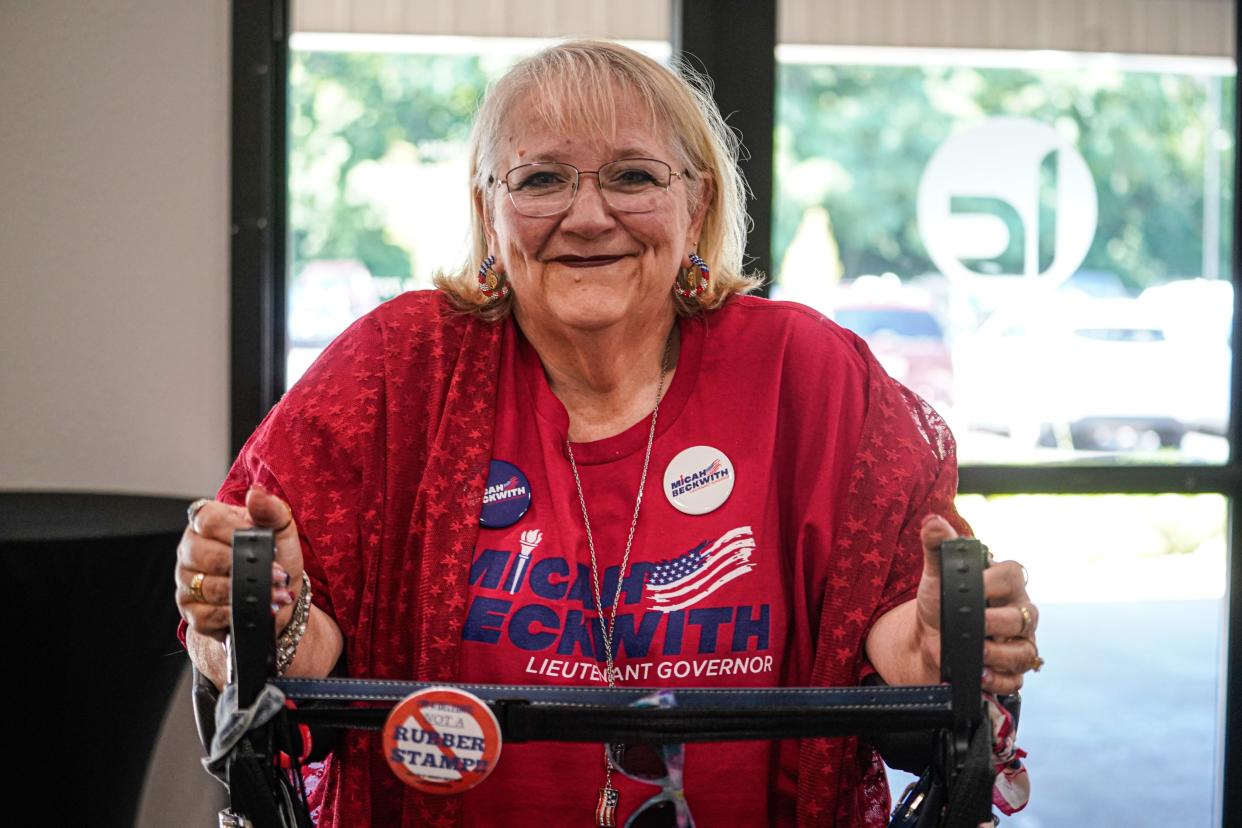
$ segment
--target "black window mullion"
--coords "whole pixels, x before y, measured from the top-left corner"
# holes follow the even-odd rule
[[[1223,826],[1242,825],[1242,786],[1236,783],[1236,774],[1242,770],[1242,676],[1238,662],[1242,655],[1242,566],[1239,562],[1238,550],[1242,548],[1242,521],[1238,513],[1238,501],[1236,496],[1230,499],[1228,513],[1229,562],[1227,569],[1226,617],[1222,632],[1224,661],[1221,668],[1219,716],[1224,727],[1220,747],[1222,761],[1216,781],[1217,803],[1221,819],[1215,824]]]
[[[773,187],[773,148],[776,83],[776,0],[670,0],[673,53],[683,52],[693,67],[705,72],[714,82],[713,96],[728,124],[740,133],[744,146],[741,166],[752,195],[747,205],[752,224],[747,240],[747,270],[759,271],[768,278],[760,293],[766,296],[773,276],[771,253]]]
[[[285,313],[284,307],[287,167],[286,122],[289,0],[257,0],[232,4],[232,84],[230,306],[230,447],[235,454],[284,389]]]
[[[1242,771],[1242,634],[1242,522],[1239,518],[1239,498],[1242,494],[1242,484],[1236,481],[1230,491],[1226,606],[1227,610],[1224,628],[1223,662],[1221,667],[1223,708],[1221,714],[1224,726],[1221,747],[1222,766],[1217,779],[1219,793],[1218,800],[1222,826],[1242,825],[1242,786],[1235,782]],[[1232,356],[1229,432],[1231,465],[1238,467],[1242,444],[1242,363],[1238,351],[1242,338],[1242,207],[1238,197],[1242,190],[1242,166],[1234,150],[1233,227],[1231,271],[1234,301],[1231,342]],[[1242,134],[1242,109],[1235,98],[1242,88],[1242,73],[1235,64],[1234,141],[1235,149]],[[1235,31],[1234,48],[1235,62],[1242,46],[1242,19],[1235,4]]]
[[[1231,495],[1237,492],[1242,475],[1237,465],[1231,464],[1224,466],[1155,465],[1111,466],[1064,465],[1060,466],[1000,465],[966,465],[959,469],[959,492],[964,493],[990,495],[1031,493],[1052,494],[1091,494],[1218,493]]]

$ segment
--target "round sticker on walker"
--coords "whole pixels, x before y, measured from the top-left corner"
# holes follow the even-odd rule
[[[436,794],[456,794],[472,788],[484,780],[494,768],[502,747],[501,731],[496,717],[482,700],[470,693],[452,688],[430,688],[413,693],[395,706],[387,718],[383,733],[383,746],[385,757],[394,773],[402,782],[422,792]]]
[[[720,450],[709,446],[695,446],[684,450],[676,455],[665,470],[663,483],[665,496],[675,508],[684,513],[694,515],[706,514],[715,510],[727,500],[733,490],[735,479],[734,467],[728,457]]]
[[[510,526],[522,518],[529,508],[531,501],[531,489],[528,479],[519,468],[508,462],[492,459],[484,492],[479,524],[486,528],[502,528]]]

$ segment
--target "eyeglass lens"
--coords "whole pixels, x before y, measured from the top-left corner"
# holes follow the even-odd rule
[[[604,200],[614,209],[624,212],[647,212],[656,207],[671,183],[672,171],[666,163],[655,159],[623,159],[603,165],[598,171],[580,172],[571,165],[552,162],[545,162],[522,165],[508,172],[505,180],[511,201],[519,212],[528,216],[548,216],[567,210],[575,199],[581,175],[597,175]]]

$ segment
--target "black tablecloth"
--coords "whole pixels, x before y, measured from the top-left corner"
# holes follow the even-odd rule
[[[103,494],[0,492],[0,592],[8,619],[6,652],[10,702],[6,716],[8,754],[20,777],[9,787],[18,803],[37,791],[37,803],[30,801],[41,824],[133,825],[144,778],[168,702],[187,659],[175,635],[177,620],[172,577],[176,545],[185,524],[186,499]]]

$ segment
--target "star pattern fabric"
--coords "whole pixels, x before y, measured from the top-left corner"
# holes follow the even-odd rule
[[[241,452],[220,492],[219,499],[241,503],[250,484],[260,483],[289,503],[297,520],[316,604],[334,617],[347,640],[344,671],[353,676],[449,681],[456,677],[464,601],[445,600],[443,593],[466,580],[490,451],[495,380],[492,369],[500,328],[454,312],[437,292],[407,293],[362,319],[341,335],[263,422]],[[322,808],[320,826],[457,824],[460,820],[459,798],[424,796],[398,782],[385,763],[378,734],[350,731],[326,764],[312,806]]]
[[[362,319],[340,336],[272,411],[245,446],[220,491],[220,499],[239,504],[250,484],[260,483],[289,503],[297,520],[316,604],[335,618],[347,642],[342,670],[357,677],[450,681],[458,677],[467,582],[493,436],[496,393],[495,370],[504,323],[487,323],[453,311],[438,292],[404,293]],[[824,587],[812,680],[822,686],[858,684],[866,668],[862,642],[876,618],[914,595],[922,567],[919,528],[922,516],[935,511],[965,530],[953,507],[956,473],[952,439],[940,418],[919,398],[887,377],[860,339],[855,344],[869,371],[867,414]],[[461,798],[424,796],[398,782],[386,765],[377,733],[350,731],[325,765],[311,797],[323,828],[353,825],[461,825]],[[798,825],[880,826],[886,823],[889,800],[882,767],[873,749],[856,738],[803,740],[798,761]]]
[[[946,424],[925,401],[887,376],[861,341],[856,344],[868,364],[868,406],[858,453],[855,457],[824,596],[812,683],[817,686],[858,685],[869,668],[864,654],[865,634],[879,617],[915,595],[923,567],[920,531],[923,516],[937,513],[950,521],[961,535],[969,534],[969,528],[955,510],[957,471],[954,441]],[[836,739],[808,739],[801,742],[798,784],[798,826],[827,826],[886,827],[891,805],[882,761],[872,747],[856,737]]]

